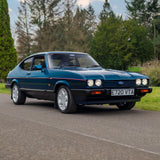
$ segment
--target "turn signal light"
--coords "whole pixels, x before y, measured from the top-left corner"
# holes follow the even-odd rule
[[[100,91],[92,91],[91,94],[94,95],[99,95],[103,93]]]
[[[148,93],[150,91],[147,89],[143,89],[142,88],[141,93]]]

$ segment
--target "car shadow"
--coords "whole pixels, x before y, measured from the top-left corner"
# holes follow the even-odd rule
[[[46,108],[47,109],[48,108],[49,109],[54,108],[54,102],[50,101],[43,101],[39,100],[41,101],[37,101],[31,100],[33,101],[28,101],[23,105],[26,105],[28,107],[33,107]]]
[[[123,115],[127,114],[128,116],[128,114],[132,115],[136,114],[140,114],[144,111],[136,109],[133,108],[132,110],[119,110],[116,106],[102,105],[90,105],[88,106],[84,106],[78,107],[78,108],[77,112],[76,112],[72,114],[82,115],[80,114],[87,115]],[[28,101],[24,104],[28,107],[34,107],[46,109],[51,110],[51,108],[54,112],[54,110],[58,111],[58,109],[54,107],[54,102],[50,101],[37,101],[31,100],[33,101]]]
[[[131,115],[136,114],[141,112],[141,110],[137,110],[133,108],[132,110],[119,110],[116,106],[100,105],[102,106],[96,105],[90,105],[92,106],[87,106],[79,107],[77,112],[75,113],[78,114],[86,114],[95,115],[93,114],[100,115],[121,115],[128,114],[126,115],[130,114]]]

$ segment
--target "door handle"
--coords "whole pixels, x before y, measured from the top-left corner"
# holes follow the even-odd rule
[[[30,75],[32,73],[28,72],[27,75]]]

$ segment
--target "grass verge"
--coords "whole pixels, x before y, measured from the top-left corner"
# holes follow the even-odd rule
[[[10,90],[5,88],[5,84],[4,83],[0,83],[0,93],[6,94],[10,94],[11,93]]]
[[[153,89],[152,93],[148,94],[143,97],[142,98],[140,102],[137,102],[135,107],[139,109],[148,110],[156,111],[160,111],[160,87],[153,87]]]

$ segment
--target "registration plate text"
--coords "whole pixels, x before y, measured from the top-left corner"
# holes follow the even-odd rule
[[[136,90],[132,89],[112,89],[111,92],[111,96],[129,96],[134,95],[134,91]]]

